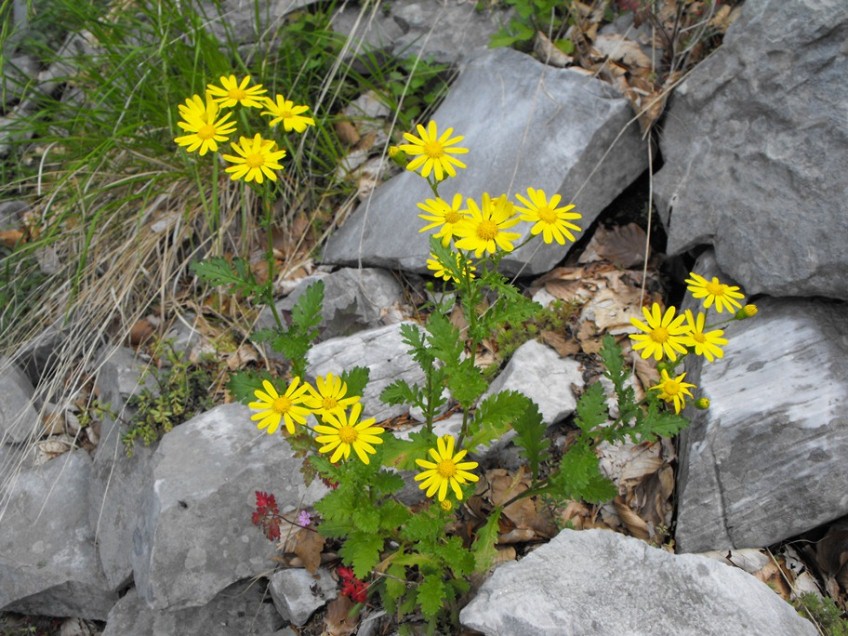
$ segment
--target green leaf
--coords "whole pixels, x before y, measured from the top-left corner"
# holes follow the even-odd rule
[[[477,573],[484,573],[491,567],[497,555],[495,546],[498,538],[499,521],[502,510],[499,506],[491,511],[484,526],[477,531],[477,535],[472,545],[471,550],[474,556],[475,563],[474,570]]]
[[[429,449],[436,446],[436,436],[425,431],[418,431],[410,434],[408,440],[403,440],[393,435],[384,436],[383,453],[383,463],[387,466],[392,466],[402,470],[418,470],[415,459],[423,459],[427,456]]]
[[[463,577],[470,574],[474,571],[475,563],[474,553],[464,547],[460,538],[456,536],[452,536],[444,543],[438,544],[433,548],[433,552],[438,556],[445,565],[450,568],[456,577]]]
[[[662,410],[661,411],[656,396],[651,393],[646,409],[637,411],[633,427],[626,431],[633,442],[653,441],[660,437],[672,437],[688,426],[689,422],[685,417]]]
[[[376,494],[381,495],[390,495],[402,489],[404,485],[404,481],[402,476],[396,473],[383,470],[374,475],[370,481],[371,487]]]
[[[384,388],[380,395],[380,400],[385,404],[391,405],[406,404],[419,405],[422,400],[422,391],[417,385],[413,388],[405,380],[398,378],[392,383]]]
[[[246,295],[251,295],[261,290],[262,286],[257,283],[248,262],[243,259],[235,258],[230,264],[225,258],[215,257],[202,261],[191,262],[190,268],[200,279],[214,286],[226,287],[230,293]]]
[[[403,323],[400,328],[403,342],[410,347],[409,353],[424,371],[433,366],[435,358],[427,346],[424,332],[416,325],[409,323]]]
[[[369,379],[370,371],[367,367],[358,366],[341,373],[340,377],[342,381],[346,383],[347,387],[347,396],[362,396]]]
[[[488,387],[488,383],[480,369],[474,363],[472,359],[468,358],[456,364],[446,366],[447,384],[453,398],[465,409],[470,409]]]
[[[570,55],[574,52],[575,48],[574,42],[570,39],[565,38],[556,40],[554,44],[560,50],[567,55]]]
[[[427,510],[423,510],[412,516],[406,524],[401,529],[401,536],[408,541],[429,544],[433,543],[444,533],[444,520],[437,516],[430,514]]]
[[[446,593],[444,583],[440,575],[432,574],[434,575],[425,575],[422,583],[418,586],[417,601],[425,618],[429,620],[434,618],[441,610]]]
[[[380,528],[392,532],[406,524],[411,517],[411,514],[408,508],[402,504],[394,500],[387,500],[380,509]]]
[[[406,592],[407,588],[406,567],[399,563],[392,563],[386,571],[385,584],[386,593],[392,601],[396,601]]]
[[[259,372],[248,370],[233,373],[227,385],[228,390],[232,393],[236,400],[245,404],[256,400],[254,391],[262,388],[262,380],[274,381],[272,377],[267,371],[261,371]]]
[[[546,461],[550,456],[548,449],[550,445],[550,440],[546,438],[547,426],[544,421],[536,403],[530,400],[530,406],[513,422],[512,427],[516,432],[516,436],[513,441],[518,447],[522,449],[522,453],[527,460],[534,482],[538,477],[538,471],[540,464]]]
[[[592,435],[595,430],[607,422],[608,418],[608,410],[606,402],[606,396],[600,382],[595,382],[586,389],[577,402],[576,411],[575,423],[585,434]]]
[[[361,579],[368,577],[379,561],[384,542],[383,538],[377,534],[358,531],[352,531],[339,552],[345,563],[352,565],[356,576]]]
[[[507,432],[511,426],[527,409],[531,407],[532,401],[524,395],[516,391],[501,391],[486,398],[481,402],[468,429],[468,437],[465,446],[469,449],[474,449],[482,445],[486,445],[499,438]]]
[[[600,472],[599,461],[594,451],[582,437],[567,450],[561,459],[558,471],[549,477],[549,493],[560,500],[579,499],[592,503],[603,503],[615,497],[617,493],[615,485]]]
[[[321,314],[324,297],[324,282],[319,280],[308,287],[298,298],[292,309],[292,326],[296,327],[301,334],[309,334],[321,324],[322,318]]]
[[[352,520],[356,529],[367,533],[376,533],[380,524],[380,515],[379,511],[371,506],[365,505],[361,505],[352,511]]]

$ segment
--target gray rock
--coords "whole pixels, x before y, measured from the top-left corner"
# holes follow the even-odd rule
[[[173,636],[264,636],[277,630],[284,622],[268,599],[262,583],[249,580],[236,583],[222,591],[203,607],[185,609],[174,611],[149,609],[133,588],[117,603],[109,614],[102,636],[147,636],[152,635]]]
[[[461,624],[489,635],[507,634],[511,636],[588,635],[722,636],[741,634],[748,636],[816,636],[817,630],[765,584],[745,572],[700,555],[674,555],[634,538],[603,530],[565,531],[521,560],[500,566],[460,614]]]
[[[516,350],[502,373],[493,381],[484,397],[505,390],[517,391],[532,399],[538,406],[545,422],[550,425],[562,421],[573,413],[577,405],[572,386],[582,389],[584,382],[578,361],[561,358],[552,348],[531,339]]]
[[[417,1],[392,3],[390,7],[391,16],[403,27],[404,34],[394,42],[393,52],[396,57],[401,59],[414,56],[440,63],[455,64],[487,49],[491,36],[497,32],[504,20],[504,12],[490,9],[480,11],[475,3],[445,3],[438,0],[421,0]]]
[[[334,13],[331,24],[334,31],[347,38],[346,50],[343,54],[346,60],[355,60],[361,57],[367,61],[373,57],[390,50],[394,42],[403,34],[403,30],[396,20],[383,12],[380,3],[369,6],[351,5],[343,5]],[[369,64],[358,64],[354,62],[355,67],[361,72],[367,73],[369,69]]]
[[[721,268],[744,285],[749,293],[777,296],[823,296],[848,300],[848,253],[844,246],[848,223],[843,204],[848,196],[845,174],[848,158],[848,59],[848,4],[840,0],[818,2],[775,0],[749,0],[743,4],[741,16],[728,30],[723,46],[693,70],[688,79],[676,89],[660,141],[665,165],[655,177],[654,186],[658,208],[668,233],[668,252],[678,254],[698,244],[713,244]]]
[[[9,200],[0,203],[0,230],[5,230],[19,227],[21,223],[21,215],[25,212],[30,209],[30,205],[21,200]]]
[[[13,55],[4,65],[2,81],[2,88],[0,92],[3,108],[7,109],[9,105],[21,98],[26,88],[38,74],[39,62],[28,54]]]
[[[0,501],[5,502],[2,512],[2,533],[0,537],[0,610],[50,616],[72,616],[103,621],[118,597],[110,591],[98,564],[93,532],[88,523],[88,486],[91,474],[91,461],[85,451],[75,451],[61,456],[35,468],[21,471],[9,479],[0,492]]]
[[[378,422],[407,413],[409,409],[408,405],[389,406],[382,403],[379,397],[384,388],[397,379],[403,379],[411,384],[424,382],[424,373],[408,353],[408,346],[403,342],[400,327],[404,322],[365,331],[347,337],[331,339],[313,346],[307,356],[309,375],[313,377],[331,372],[336,375],[357,366],[367,367],[370,372],[369,381],[362,399],[363,407],[362,418],[375,417]]]
[[[319,569],[318,574],[314,576],[304,569],[300,568],[293,568],[279,571],[273,574],[269,581],[269,590],[274,603],[281,616],[296,626],[303,626],[314,612],[338,595],[338,584],[326,569]]]
[[[462,159],[469,167],[441,184],[440,195],[449,201],[456,191],[479,201],[482,194],[525,193],[528,187],[542,188],[550,196],[558,191],[584,215],[579,225],[586,229],[611,200],[646,169],[646,155],[637,127],[629,125],[633,116],[629,105],[609,85],[573,70],[547,67],[527,55],[508,49],[499,49],[482,54],[469,63],[434,116],[442,131],[449,126],[465,138],[462,144],[470,150]],[[361,264],[424,272],[429,252],[428,236],[418,231],[426,224],[419,219],[416,204],[433,195],[420,175],[405,171],[377,188],[373,194],[328,241],[323,260],[337,264]],[[535,241],[503,258],[502,269],[510,273],[532,274],[547,271],[565,256],[570,246],[538,246]],[[523,223],[515,230],[529,233],[529,224]]]
[[[40,431],[38,414],[33,404],[34,389],[28,378],[9,358],[0,357],[0,419],[0,444],[27,442],[33,435],[38,436]]]
[[[289,322],[292,308],[307,288],[319,280],[323,281],[325,286],[320,339],[325,340],[331,338],[350,335],[358,331],[381,326],[394,319],[397,306],[403,301],[403,289],[393,275],[381,269],[365,268],[344,268],[332,273],[320,273],[307,278],[285,298],[275,304],[285,324]],[[257,328],[276,328],[271,311],[266,307],[257,321]]]
[[[138,594],[152,609],[182,609],[206,604],[223,589],[237,580],[257,575],[274,567],[270,559],[273,549],[259,529],[251,525],[254,492],[258,490],[274,492],[281,514],[314,502],[327,491],[318,480],[306,488],[299,472],[301,463],[283,438],[258,432],[247,408],[239,404],[227,404],[215,408],[177,427],[163,437],[154,455],[152,485],[140,503],[142,520],[134,535],[132,562]]]
[[[678,514],[676,538],[680,550],[688,552],[766,546],[813,528],[848,513],[848,492],[843,485],[848,481],[848,418],[845,413],[848,406],[848,311],[843,303],[763,298],[756,303],[760,311],[755,318],[725,326],[727,340],[724,359],[691,367],[687,376],[711,402],[710,410],[688,412],[692,424],[682,437],[678,478]]]

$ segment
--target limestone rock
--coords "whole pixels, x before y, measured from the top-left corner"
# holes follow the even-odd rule
[[[314,612],[338,595],[338,584],[326,569],[320,569],[315,577],[303,568],[293,568],[279,571],[273,574],[270,579],[269,588],[273,601],[280,615],[298,627],[303,626]]]
[[[441,184],[440,195],[449,201],[456,191],[479,200],[482,194],[525,193],[528,187],[541,188],[550,196],[558,191],[584,215],[579,225],[586,229],[608,203],[646,169],[645,149],[627,102],[607,84],[573,70],[549,68],[527,55],[508,49],[498,49],[481,54],[468,64],[433,117],[442,131],[451,126],[465,140],[460,144],[470,149],[462,159],[469,167]],[[328,241],[323,257],[327,263],[367,265],[424,272],[429,252],[428,235],[418,231],[426,224],[419,219],[416,204],[433,195],[420,175],[405,171],[379,187]],[[535,242],[506,256],[502,262],[503,271],[528,275],[546,271],[564,257],[570,246],[545,245],[538,247]],[[530,232],[527,223],[516,226],[516,231]]]
[[[93,532],[89,524],[87,511],[91,461],[83,450],[65,454],[42,465],[11,476],[0,492],[3,531],[0,535],[0,610],[51,616],[70,616],[100,620],[104,619],[118,598],[109,589],[98,562]]]
[[[801,0],[746,0],[740,18],[729,28],[722,46],[696,68],[676,90],[663,129],[661,141],[664,165],[653,181],[657,202],[668,236],[668,251],[674,255],[700,244],[713,244],[720,268],[742,283],[749,293],[777,296],[823,296],[848,300],[848,253],[845,249],[848,221],[843,204],[848,196],[844,170],[848,162],[848,50],[848,4],[840,0],[813,3]]]
[[[32,403],[34,391],[33,385],[22,371],[6,357],[0,357],[0,418],[0,443],[18,443],[27,441],[35,431],[40,430],[38,414]]]
[[[634,538],[603,530],[565,531],[521,560],[499,566],[460,614],[461,624],[489,635],[507,634],[511,636],[645,634],[676,636],[725,636],[729,634],[744,634],[748,636],[815,636],[818,631],[766,585],[745,572],[700,555],[674,555]]]
[[[249,580],[236,583],[222,591],[203,607],[191,608],[174,611],[149,609],[133,588],[115,605],[109,614],[103,636],[138,636],[161,635],[199,636],[265,636],[275,631],[284,623],[272,604],[268,603],[262,583]]]
[[[273,567],[270,557],[274,550],[260,530],[250,524],[255,490],[274,492],[281,514],[315,502],[326,490],[317,479],[307,489],[299,471],[301,463],[281,436],[258,432],[247,408],[239,404],[227,404],[215,408],[175,428],[163,437],[153,457],[152,485],[141,502],[141,524],[134,534],[133,567],[138,594],[153,609],[182,609],[206,604],[223,589],[237,580],[258,575]]]
[[[362,418],[375,417],[377,422],[406,413],[409,409],[408,405],[385,405],[378,399],[384,388],[399,378],[411,383],[424,383],[424,373],[408,353],[408,346],[403,342],[400,329],[402,324],[413,323],[398,323],[389,326],[363,331],[348,337],[331,339],[313,346],[307,357],[309,375],[313,377],[331,372],[336,375],[357,366],[367,367],[370,371],[369,381],[362,399],[363,407]]]
[[[687,376],[711,402],[710,410],[687,413],[692,423],[681,440],[678,494],[677,546],[685,552],[766,546],[847,514],[848,450],[848,339],[848,313],[844,304],[795,299],[760,298],[756,303],[760,311],[755,318],[725,326],[725,335],[730,343],[724,347],[724,358],[691,367]]]

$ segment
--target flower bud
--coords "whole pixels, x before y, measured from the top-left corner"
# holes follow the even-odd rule
[[[695,407],[700,410],[707,410],[710,406],[710,400],[705,397],[701,397],[694,401]]]
[[[447,499],[440,501],[439,503],[441,507],[444,511],[449,511],[452,509],[453,505],[451,501]]]
[[[758,309],[756,305],[752,304],[747,304],[736,313],[735,319],[739,320],[743,320],[754,316],[758,313]]]
[[[408,158],[405,152],[401,150],[398,146],[394,145],[388,147],[388,157],[396,164],[401,168],[405,168],[408,162]]]

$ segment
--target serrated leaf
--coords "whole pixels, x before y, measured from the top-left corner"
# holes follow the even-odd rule
[[[468,358],[456,364],[452,364],[445,367],[448,388],[453,398],[465,409],[471,408],[488,387],[488,383],[480,370],[474,363],[472,359]]]
[[[602,386],[600,382],[596,382],[589,386],[580,397],[577,401],[575,423],[584,433],[591,435],[594,430],[606,423],[608,416],[608,410],[606,402],[606,397]]]
[[[504,435],[511,427],[512,423],[519,418],[531,403],[530,399],[516,391],[502,391],[487,397],[481,402],[469,427],[466,448],[474,449],[479,446],[488,444]]]
[[[444,521],[438,517],[430,515],[422,511],[417,514],[412,516],[408,521],[401,529],[401,536],[408,541],[429,544],[433,543],[443,532],[444,526]]]
[[[192,262],[190,268],[200,279],[214,286],[227,287],[230,293],[249,295],[261,290],[262,286],[257,284],[248,262],[243,259],[234,259],[232,263],[221,257],[215,257],[201,261]]]
[[[341,380],[347,384],[347,396],[362,396],[369,380],[370,370],[366,367],[357,366],[351,369],[346,370],[340,374]]]
[[[265,380],[273,381],[272,377],[267,371],[257,372],[249,370],[232,373],[227,387],[237,401],[246,404],[256,400],[254,391],[262,388],[262,381]]]
[[[392,563],[386,571],[385,584],[386,593],[391,601],[396,601],[407,591],[406,568],[402,564],[396,563]]]
[[[370,484],[374,492],[379,495],[390,495],[402,489],[404,485],[404,481],[401,475],[393,472],[384,471],[380,471],[370,479]]]
[[[450,568],[456,577],[463,577],[473,572],[475,565],[474,553],[464,547],[460,538],[456,536],[452,536],[444,543],[438,544],[432,549],[446,566]]]
[[[615,485],[601,473],[598,459],[593,449],[582,439],[570,447],[562,457],[558,469],[549,479],[550,488],[549,493],[560,500],[582,500],[592,503],[603,503],[615,497],[617,493]]]
[[[407,523],[411,516],[409,509],[402,504],[394,500],[387,500],[380,509],[380,527],[385,530],[393,531],[401,527]]]
[[[422,583],[418,586],[417,597],[417,601],[425,618],[429,620],[434,618],[442,608],[445,597],[445,587],[444,583],[439,575],[425,575]]]
[[[380,524],[380,515],[379,511],[372,507],[367,505],[357,507],[352,512],[351,518],[356,529],[368,533],[376,533]]]
[[[475,560],[474,571],[477,573],[484,573],[491,567],[497,555],[496,545],[498,537],[499,521],[502,510],[499,506],[491,511],[485,525],[479,529],[471,549]]]
[[[350,533],[339,552],[345,563],[352,565],[356,578],[366,579],[379,561],[381,551],[385,540],[377,534],[355,531]]]
[[[408,323],[401,324],[400,331],[403,342],[409,346],[409,352],[411,356],[419,365],[424,371],[434,365],[435,358],[427,346],[424,332],[416,325]]]
[[[537,479],[539,466],[548,459],[550,455],[548,451],[550,440],[546,438],[547,426],[544,421],[536,403],[530,400],[529,406],[517,419],[513,421],[512,426],[517,434],[513,441],[521,450],[528,463],[533,479]]]
[[[383,461],[385,466],[392,466],[401,470],[419,470],[414,459],[424,459],[427,455],[429,449],[436,446],[436,435],[422,431],[410,433],[408,441],[391,435],[384,436],[383,453]]]
[[[421,400],[421,391],[418,386],[412,387],[404,380],[399,378],[384,388],[380,395],[380,400],[385,404],[391,405],[406,404],[410,404],[417,405]]]
[[[308,334],[320,325],[322,320],[321,310],[323,305],[325,285],[323,281],[319,280],[312,284],[299,296],[292,309],[292,325],[296,327],[301,333]]]

